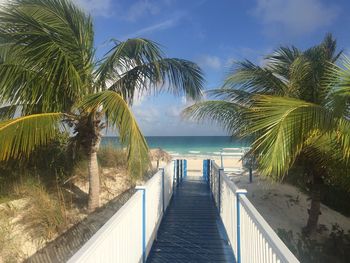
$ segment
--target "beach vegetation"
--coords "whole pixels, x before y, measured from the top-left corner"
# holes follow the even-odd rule
[[[2,105],[0,112],[0,161],[7,162],[26,159],[39,147],[45,146],[64,130],[70,134],[69,142],[73,152],[80,152],[84,155],[88,165],[89,189],[88,210],[92,211],[99,206],[99,194],[100,188],[98,158],[97,154],[99,150],[102,132],[107,127],[118,133],[121,144],[125,147],[129,174],[140,178],[149,167],[148,147],[130,107],[136,97],[166,91],[176,95],[184,95],[193,99],[199,98],[202,93],[203,78],[201,69],[194,63],[183,59],[166,57],[158,44],[148,39],[138,38],[119,41],[113,39],[109,43],[111,47],[102,59],[96,58],[94,44],[94,32],[92,18],[69,0],[14,0],[2,5],[0,12],[0,101]]]
[[[245,137],[249,136],[254,139],[249,154],[253,154],[257,161],[259,174],[277,180],[281,180],[287,177],[290,169],[296,166],[302,166],[303,180],[309,184],[308,188],[311,199],[311,205],[308,211],[309,216],[304,230],[304,234],[311,234],[316,230],[320,213],[321,190],[326,182],[336,178],[349,176],[350,138],[349,104],[350,62],[345,56],[340,67],[336,64],[342,55],[342,51],[337,52],[336,41],[329,33],[320,44],[305,50],[301,50],[293,46],[289,47],[282,46],[266,57],[262,65],[258,65],[248,60],[235,62],[222,87],[208,92],[213,99],[197,103],[187,108],[184,112],[184,116],[198,120],[210,119],[222,125],[230,134]]]

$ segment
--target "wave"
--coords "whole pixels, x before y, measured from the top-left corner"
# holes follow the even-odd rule
[[[199,151],[189,151],[189,153],[197,154],[201,152]]]

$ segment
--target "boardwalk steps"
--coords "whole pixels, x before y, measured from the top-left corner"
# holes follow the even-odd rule
[[[165,215],[159,228],[157,238],[153,246],[147,262],[151,263],[162,262],[234,262],[234,257],[226,236],[222,223],[214,204],[207,184],[201,177],[187,177],[179,186],[176,190],[167,212]]]

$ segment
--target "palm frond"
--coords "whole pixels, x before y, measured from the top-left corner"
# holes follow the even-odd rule
[[[6,106],[4,106],[0,107],[0,121],[14,118],[14,116],[16,112],[17,106],[15,105],[16,106],[10,105]]]
[[[328,82],[338,88],[334,91],[340,96],[343,96],[349,98],[350,98],[350,58],[344,55],[342,58],[341,62],[341,66],[338,66],[334,65],[334,67],[329,67],[328,70],[327,74]]]
[[[255,99],[254,105],[251,109],[244,117],[251,122],[246,132],[248,134],[259,134],[258,138],[253,144],[253,151],[259,154],[259,159],[261,172],[266,175],[271,175],[278,178],[284,175],[294,162],[296,158],[301,151],[308,137],[315,131],[319,130],[324,133],[332,131],[335,121],[332,114],[319,105],[291,98],[257,95]]]
[[[103,86],[107,84],[111,90],[119,92],[131,104],[137,91],[141,97],[144,93],[151,94],[167,91],[177,95],[184,95],[193,99],[200,98],[202,94],[203,82],[203,74],[200,68],[194,63],[187,60],[172,58],[163,58],[163,54],[158,45],[151,41],[146,39],[131,39],[117,44],[107,55],[97,71],[99,78],[98,83]]]
[[[244,131],[245,127],[244,120],[242,117],[246,109],[240,105],[233,102],[219,100],[221,101],[210,101],[198,102],[186,108],[182,113],[183,117],[194,120],[198,121],[209,120],[219,125],[229,132],[232,135],[240,135]]]
[[[109,124],[110,124],[116,127],[119,133],[120,139],[119,139],[122,144],[127,146],[128,158],[128,167],[131,174],[136,177],[142,177],[144,172],[148,169],[149,165],[148,145],[139,127],[133,114],[124,99],[117,93],[113,91],[108,90],[89,95],[82,101],[81,108],[85,111],[90,111],[97,110],[102,107],[101,111],[106,114]]]
[[[91,77],[93,53],[93,34],[91,18],[85,14],[68,0],[13,0],[0,10],[0,37],[2,44],[1,49],[7,49],[7,54],[0,65],[1,83],[0,96],[7,101],[14,100],[13,96],[21,99],[20,103],[31,104],[41,104],[44,111],[60,108],[65,110],[72,105],[74,100],[78,100],[91,89]]]
[[[47,144],[51,139],[55,138],[60,130],[61,126],[59,121],[63,118],[63,113],[44,113],[42,114],[38,114],[21,117],[0,122],[0,160],[5,161],[11,158],[19,158],[23,156],[28,156],[35,148],[35,147]]]
[[[202,97],[203,77],[201,70],[199,69],[197,65],[189,61],[180,59],[163,59],[161,60],[152,62],[147,64],[134,67],[121,75],[109,88],[110,89],[121,93],[126,100],[131,104],[137,91],[140,96],[147,94],[156,94],[163,91],[167,91],[176,95],[184,95],[192,99],[197,99]]]
[[[300,50],[293,46],[291,47],[284,47],[282,46],[277,49],[270,55],[266,56],[267,66],[269,69],[285,79],[289,79],[289,77],[290,67],[293,63],[302,53]]]
[[[277,76],[270,70],[267,68],[263,68],[254,64],[247,60],[242,62],[236,62],[233,68],[232,73],[229,74],[225,80],[223,87],[228,88],[241,89],[251,93],[262,94],[272,94],[283,95],[288,91],[287,86],[285,81]]]
[[[98,83],[103,86],[106,85],[106,81],[113,79],[118,76],[137,66],[141,66],[161,59],[163,55],[158,44],[150,40],[141,38],[135,38],[133,39],[129,39],[125,41],[120,42],[118,41],[114,41],[114,46],[108,51],[95,73],[98,77]]]

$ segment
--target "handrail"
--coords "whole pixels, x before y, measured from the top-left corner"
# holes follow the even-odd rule
[[[143,191],[137,191],[118,212],[111,217],[91,238],[82,248],[78,250],[68,262],[72,263],[79,262],[136,262],[144,262],[150,250],[154,240],[164,212],[170,201],[173,191],[173,164],[171,163],[164,168],[164,175],[163,171],[159,171],[149,179],[145,185],[141,187]]]
[[[298,260],[286,246],[245,195],[238,194],[241,190],[237,187],[223,171],[219,175],[220,167],[212,160],[210,176],[210,186],[214,201],[219,210],[220,215],[224,225],[234,253],[238,263],[242,258],[242,262],[290,262],[295,263],[299,262]]]

